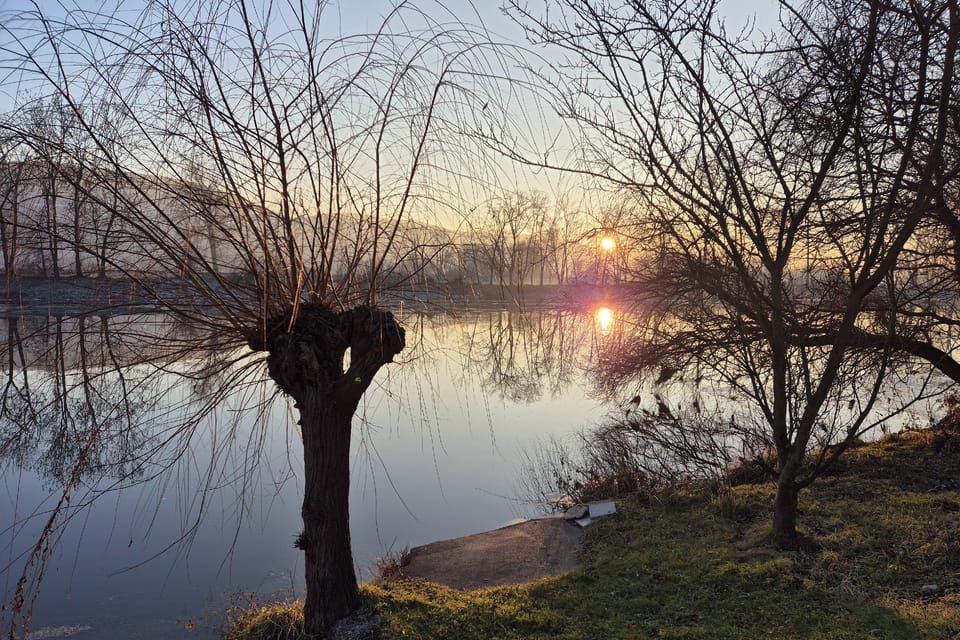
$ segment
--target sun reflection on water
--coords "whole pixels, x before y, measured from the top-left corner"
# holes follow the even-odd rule
[[[599,307],[595,313],[595,320],[600,331],[603,332],[609,332],[613,323],[613,311],[607,307]]]

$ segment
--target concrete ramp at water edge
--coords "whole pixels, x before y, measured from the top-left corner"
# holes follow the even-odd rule
[[[453,539],[436,542],[412,549],[403,570],[406,575],[421,578],[455,588],[469,590],[529,582],[545,577],[564,573],[579,567],[578,553],[582,543],[583,528],[561,517],[528,520],[498,529]]]

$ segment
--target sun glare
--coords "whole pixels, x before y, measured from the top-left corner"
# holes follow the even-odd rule
[[[615,249],[616,245],[614,238],[606,236],[601,239],[600,244],[601,249],[605,251],[609,252]]]
[[[609,331],[613,322],[613,314],[612,310],[606,307],[600,307],[595,314],[595,319],[600,331],[604,332]]]

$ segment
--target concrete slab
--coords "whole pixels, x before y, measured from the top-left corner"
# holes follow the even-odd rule
[[[579,566],[577,555],[582,543],[582,529],[561,518],[545,518],[527,521],[495,530],[429,544],[411,549],[408,564],[402,569],[406,575],[418,577],[456,588],[468,590],[511,584],[523,583],[573,570]]]
[[[595,518],[613,514],[616,513],[616,507],[614,501],[602,501],[598,502],[592,502],[587,504],[589,515],[591,518]]]

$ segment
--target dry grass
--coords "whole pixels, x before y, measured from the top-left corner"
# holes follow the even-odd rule
[[[253,595],[239,597],[227,610],[224,640],[297,640],[302,637],[303,621],[302,602],[276,602],[265,605],[259,604]]]

